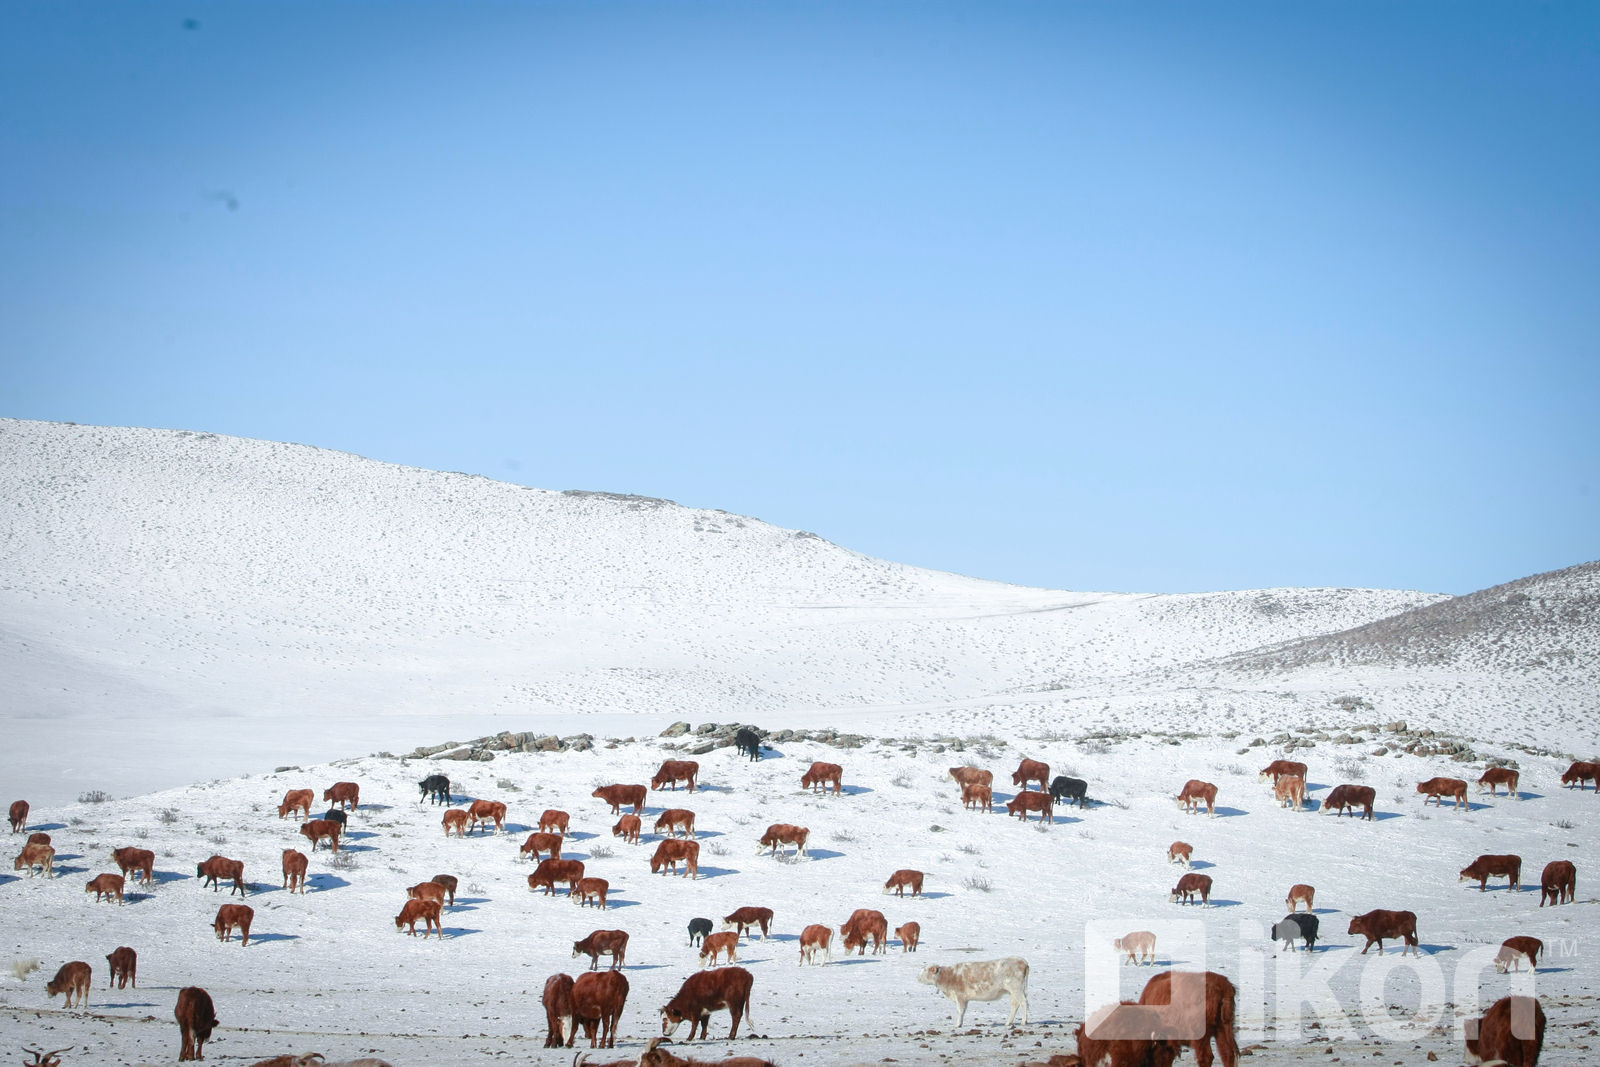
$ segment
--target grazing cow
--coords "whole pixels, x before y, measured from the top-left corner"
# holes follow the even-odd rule
[[[543,887],[547,895],[554,895],[556,882],[565,882],[569,884],[569,897],[576,886],[577,882],[584,877],[584,865],[582,861],[552,858],[540,861],[534,873],[529,875],[527,879],[530,891],[535,891]]]
[[[542,853],[549,853],[549,858],[560,859],[564,838],[561,834],[542,832],[531,833],[519,849],[519,855],[528,856],[537,863]]]
[[[1408,911],[1375,910],[1352,918],[1349,925],[1348,934],[1365,936],[1367,940],[1361,954],[1365,954],[1375,942],[1379,946],[1380,956],[1384,954],[1383,940],[1388,939],[1403,939],[1402,957],[1409,951],[1414,955],[1420,956],[1415,913]]]
[[[1281,777],[1288,776],[1298,777],[1305,781],[1309,769],[1305,763],[1280,759],[1273,761],[1258,774],[1258,781],[1264,781],[1270,777],[1275,786]]]
[[[1460,871],[1458,881],[1468,881],[1476,879],[1480,882],[1480,891],[1486,891],[1487,880],[1492,876],[1508,876],[1508,886],[1513,890],[1520,890],[1520,876],[1521,860],[1520,856],[1508,854],[1501,855],[1481,855],[1468,866]]]
[[[763,941],[767,938],[774,916],[772,909],[765,907],[745,906],[724,917],[722,923],[722,930],[735,929],[738,936],[744,936],[753,928],[760,928]]]
[[[1313,911],[1315,888],[1307,884],[1296,884],[1290,887],[1285,903],[1291,912],[1297,910],[1298,903],[1303,902],[1306,906],[1308,913]]]
[[[968,765],[966,766],[949,768],[949,774],[960,786],[979,785],[992,788],[993,772]]]
[[[988,1002],[1009,994],[1012,1009],[1005,1026],[1010,1027],[1020,1009],[1024,1026],[1028,1021],[1027,986],[1029,967],[1026,961],[1015,956],[998,960],[927,966],[917,976],[920,983],[935,986],[943,995],[958,1005],[957,1031],[962,1027],[968,1003],[974,1001]]]
[[[858,955],[864,955],[867,944],[871,940],[874,955],[887,952],[888,929],[886,919],[881,912],[871,909],[857,909],[840,928],[845,955],[855,948]]]
[[[1559,860],[1548,863],[1541,874],[1541,908],[1548,902],[1553,905],[1572,902],[1575,898],[1575,865],[1569,861]]]
[[[974,784],[961,784],[963,806],[970,809],[975,808],[988,812],[992,812],[992,790],[990,786]]]
[[[1580,790],[1584,788],[1584,783],[1592,780],[1596,782],[1596,791],[1600,793],[1600,763],[1581,761],[1575,761],[1569,767],[1567,771],[1563,773],[1560,780],[1563,786],[1571,786],[1576,784]]]
[[[738,932],[721,932],[708,935],[703,939],[699,957],[702,966],[715,966],[719,954],[726,954],[728,963],[735,962],[739,936]]]
[[[1049,793],[1027,790],[1019,793],[1005,805],[1009,815],[1015,815],[1027,823],[1030,810],[1039,812],[1041,822],[1053,822],[1053,801]]]
[[[1493,796],[1497,796],[1497,786],[1504,784],[1507,788],[1509,797],[1520,799],[1519,785],[1520,775],[1517,770],[1506,767],[1490,767],[1477,781],[1479,794],[1486,790]]]
[[[419,782],[420,793],[419,804],[424,799],[431,799],[434,803],[448,805],[451,800],[451,784],[449,778],[442,774],[433,774]]]
[[[508,807],[503,802],[479,799],[473,801],[468,810],[469,832],[481,822],[486,833],[491,820],[497,833],[503,832]]]
[[[916,952],[920,939],[920,924],[913,921],[896,928],[893,935],[902,942],[902,952]]]
[[[441,904],[437,899],[408,899],[395,919],[397,932],[403,927],[408,928],[410,936],[415,936],[415,924],[419,919],[425,922],[424,940],[430,930],[434,931],[438,939],[442,940]]]
[[[611,814],[619,814],[622,807],[631,805],[634,814],[643,814],[647,792],[647,787],[641,784],[614,784],[598,788],[590,795],[602,799],[611,806]]]
[[[53,979],[48,982],[46,988],[48,997],[52,998],[58,994],[65,994],[65,1007],[72,1008],[75,996],[79,1007],[86,1007],[88,994],[92,981],[92,968],[87,962],[73,961],[62,965]]]
[[[33,876],[35,868],[39,868],[41,874],[46,877],[53,877],[53,859],[56,852],[51,845],[31,843],[25,846],[14,862],[14,869],[19,871],[26,868],[29,876]]]
[[[323,792],[322,798],[324,802],[335,803],[339,804],[342,811],[348,808],[352,810],[359,808],[359,784],[352,782],[336,782]]]
[[[108,900],[114,895],[119,905],[123,904],[123,893],[125,886],[125,876],[105,873],[97,876],[86,884],[86,892],[94,892],[97,904],[103,899]]]
[[[1113,947],[1117,952],[1128,954],[1124,965],[1143,963],[1154,966],[1156,954],[1156,934],[1148,931],[1136,931],[1114,940]]]
[[[1204,802],[1209,816],[1214,817],[1217,786],[1211,783],[1192,779],[1185,783],[1176,799],[1186,812],[1197,812],[1200,802]]]
[[[108,990],[115,984],[117,988],[126,988],[130,982],[137,989],[136,973],[137,969],[137,955],[134,949],[124,946],[116,949],[106,957],[109,969]]]
[[[1169,846],[1168,855],[1168,863],[1181,862],[1187,869],[1190,865],[1193,846],[1188,843],[1180,841],[1175,841]]]
[[[796,856],[807,855],[807,842],[810,829],[790,824],[771,824],[759,840],[757,856],[765,849],[770,847],[774,856],[778,855],[780,846],[792,844],[796,846]]]
[[[680,1057],[658,1046],[670,1040],[663,1037],[652,1037],[638,1060],[629,1060],[609,1065],[579,1065],[579,1067],[775,1067],[771,1061],[752,1056],[734,1056],[712,1061],[707,1061],[689,1057]]]
[[[1012,775],[1012,785],[1017,786],[1023,786],[1034,781],[1039,782],[1039,790],[1048,791],[1049,775],[1049,764],[1023,757],[1018,768]]]
[[[1091,1015],[1086,1024],[1079,1025],[1075,1032],[1078,1056],[1070,1061],[1081,1067],[1171,1067],[1182,1050],[1181,1043],[1170,1040],[1157,1040],[1148,1036],[1165,1025],[1158,1008],[1144,1007],[1126,1001],[1119,1004],[1103,1007]]]
[[[1519,935],[1507,939],[1503,942],[1494,962],[1497,973],[1505,973],[1513,969],[1519,971],[1524,960],[1528,963],[1530,970],[1536,972],[1538,959],[1544,948],[1543,942],[1537,938]]]
[[[571,998],[574,982],[570,975],[557,974],[547,978],[542,996],[547,1022],[547,1036],[544,1044],[545,1048],[559,1048],[565,1044],[569,1033],[575,1035],[576,1029],[573,1023],[573,1007]]]
[[[220,880],[229,879],[233,884],[230,894],[237,891],[242,898],[246,895],[245,886],[243,879],[243,861],[229,859],[218,855],[214,855],[197,865],[197,878],[203,878],[202,889],[209,884],[215,892],[220,891]]]
[[[1341,784],[1334,787],[1323,802],[1321,810],[1323,814],[1332,811],[1341,816],[1347,808],[1353,816],[1357,807],[1364,809],[1363,818],[1369,821],[1373,820],[1376,791],[1373,787],[1348,784]]]
[[[739,1023],[742,1017],[750,1016],[749,1001],[754,978],[749,971],[738,967],[729,967],[718,970],[703,970],[690,975],[670,1001],[661,1009],[663,1036],[673,1036],[683,1021],[689,1021],[691,1028],[687,1040],[694,1041],[697,1027],[702,1038],[708,1038],[709,1018],[713,1012],[726,1009],[731,1017],[729,1040],[736,1038]]]
[[[406,891],[408,899],[434,900],[443,907],[446,895],[444,887],[432,881],[427,881],[408,887]]]
[[[625,814],[620,816],[612,831],[614,837],[621,837],[624,843],[639,844],[642,828],[642,823],[639,815]]]
[[[1193,896],[1197,893],[1201,896],[1202,907],[1209,907],[1209,893],[1212,887],[1212,878],[1206,874],[1186,873],[1180,877],[1179,882],[1169,894],[1169,902],[1177,902],[1192,903]]]
[[[759,761],[761,757],[761,736],[754,729],[747,727],[742,727],[735,734],[735,746],[740,753],[747,755],[751,761]]]
[[[1306,784],[1303,778],[1296,776],[1284,775],[1279,778],[1274,786],[1274,794],[1281,807],[1291,807],[1297,811],[1303,811]]]
[[[924,873],[919,871],[908,869],[902,869],[894,872],[885,884],[884,890],[885,896],[893,888],[896,896],[903,897],[906,888],[911,888],[913,897],[921,896]]]
[[[1211,1067],[1213,1060],[1211,1045],[1215,1041],[1216,1053],[1225,1067],[1236,1067],[1240,1054],[1236,1036],[1235,1016],[1237,992],[1232,982],[1218,972],[1206,971],[1204,978],[1205,1025],[1203,1035],[1197,1039],[1186,1039],[1195,1054],[1198,1067]],[[1186,989],[1199,975],[1177,972],[1177,978],[1171,971],[1153,975],[1140,996],[1139,1004],[1149,1006],[1174,1004],[1174,982],[1180,1007],[1185,1003],[1193,1005],[1199,1002],[1199,989],[1190,993]]]
[[[810,924],[803,928],[800,939],[800,964],[816,963],[816,955],[819,950],[823,953],[827,961],[831,961],[831,945],[832,931],[830,927],[820,924]]]
[[[429,879],[434,883],[444,888],[447,894],[449,906],[453,907],[458,884],[458,880],[455,876],[447,874],[438,874]]]
[[[621,972],[613,971],[585,973],[578,976],[572,992],[574,1031],[567,1041],[570,1048],[576,1035],[577,1026],[581,1025],[590,1041],[590,1047],[614,1048],[617,1028],[629,990],[628,980]]]
[[[303,818],[309,819],[311,814],[311,808],[316,795],[312,789],[291,789],[286,792],[278,810],[280,820],[295,812],[303,812]]]
[[[34,832],[29,834],[26,844],[37,844],[48,845],[52,844],[51,834],[44,832]]]
[[[837,764],[817,761],[812,763],[801,779],[801,788],[826,794],[830,783],[836,796],[842,795],[842,766]]]
[[[657,818],[652,831],[658,835],[675,835],[680,828],[686,837],[695,838],[695,813],[687,809],[667,809]],[[634,818],[637,823],[637,816],[623,816],[624,819]]]
[[[180,1062],[203,1060],[203,1045],[210,1037],[218,1022],[212,999],[202,987],[190,986],[179,990],[175,1008],[175,1019],[180,1027],[181,1039]]]
[[[651,788],[659,790],[669,786],[676,792],[678,781],[687,781],[687,792],[694,793],[696,786],[696,778],[699,772],[699,763],[691,760],[682,761],[669,759],[662,762],[651,782]]]
[[[617,969],[624,965],[629,934],[622,930],[596,930],[583,939],[573,943],[573,959],[586,954],[591,960],[590,970],[597,970],[599,955],[606,954],[612,956],[611,969]]]
[[[1305,950],[1313,951],[1318,936],[1319,920],[1315,914],[1293,912],[1273,926],[1271,940],[1282,941],[1284,950],[1289,950],[1295,938],[1303,939]]]
[[[314,853],[320,841],[327,840],[333,852],[337,853],[339,849],[341,827],[339,823],[322,819],[317,819],[303,823],[299,832],[310,841]]]
[[[11,803],[9,810],[9,821],[12,834],[25,831],[30,807],[26,800],[18,800]]]
[[[283,888],[288,890],[292,893],[297,891],[304,896],[308,865],[308,858],[305,854],[294,849],[285,849],[282,853]]]
[[[1500,1064],[1504,1067],[1536,1067],[1541,1053],[1546,1026],[1546,1017],[1542,1006],[1535,997],[1504,997],[1494,1003],[1481,1018],[1467,1020],[1464,1025],[1465,1060],[1470,1064]]]
[[[685,864],[685,873],[694,879],[698,878],[698,864],[699,842],[670,838],[660,841],[650,860],[650,866],[652,874],[665,870],[676,874],[677,864],[681,859]]]
[[[569,897],[575,897],[577,903],[581,906],[588,905],[591,901],[595,901],[601,910],[606,910],[607,906],[606,900],[609,888],[609,882],[605,879],[594,877],[584,877],[577,881],[569,892]]]
[[[712,921],[708,918],[697,917],[690,920],[688,925],[689,937],[689,944],[692,946],[696,944],[712,931],[713,927]]]
[[[139,874],[147,887],[153,885],[153,868],[155,856],[152,850],[128,847],[113,849],[112,856],[125,878],[131,872]]]
[[[250,906],[241,904],[222,904],[219,909],[212,926],[219,940],[226,942],[231,941],[232,931],[236,928],[241,932],[243,946],[247,947],[254,914],[254,910]]]
[[[1066,776],[1057,776],[1051,783],[1049,791],[1054,802],[1063,803],[1070,801],[1080,808],[1088,807],[1086,795],[1087,784],[1084,780]]]
[[[1430,798],[1434,800],[1437,806],[1442,807],[1443,797],[1453,798],[1455,810],[1471,810],[1467,797],[1467,784],[1464,780],[1445,777],[1436,777],[1417,784],[1417,792],[1425,796],[1424,807]]]
[[[468,826],[468,813],[463,809],[447,809],[443,814],[441,822],[444,830],[444,834],[448,838],[453,830],[457,836],[465,837]]]
[[[569,813],[556,809],[546,809],[540,816],[537,829],[542,832],[554,832],[564,835],[568,832],[570,817]]]

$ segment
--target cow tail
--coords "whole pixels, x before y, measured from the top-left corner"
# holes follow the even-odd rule
[[[1240,1053],[1236,1038],[1235,1011],[1236,990],[1230,989],[1228,994],[1221,999],[1216,1039],[1218,1053],[1225,1067],[1236,1067]]]

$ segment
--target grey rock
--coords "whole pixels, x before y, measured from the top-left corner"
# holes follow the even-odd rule
[[[680,721],[672,724],[661,732],[658,736],[663,737],[677,737],[690,732],[691,726],[688,722]]]

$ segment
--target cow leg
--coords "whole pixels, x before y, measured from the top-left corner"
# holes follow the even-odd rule
[[[968,1003],[965,999],[955,997],[958,1008],[958,1017],[956,1025],[956,1030],[960,1030],[963,1024],[965,1011]]]

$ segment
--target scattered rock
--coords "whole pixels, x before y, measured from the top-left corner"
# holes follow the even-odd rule
[[[677,737],[689,732],[691,728],[689,722],[680,721],[672,724],[661,732],[658,736],[663,737]]]

